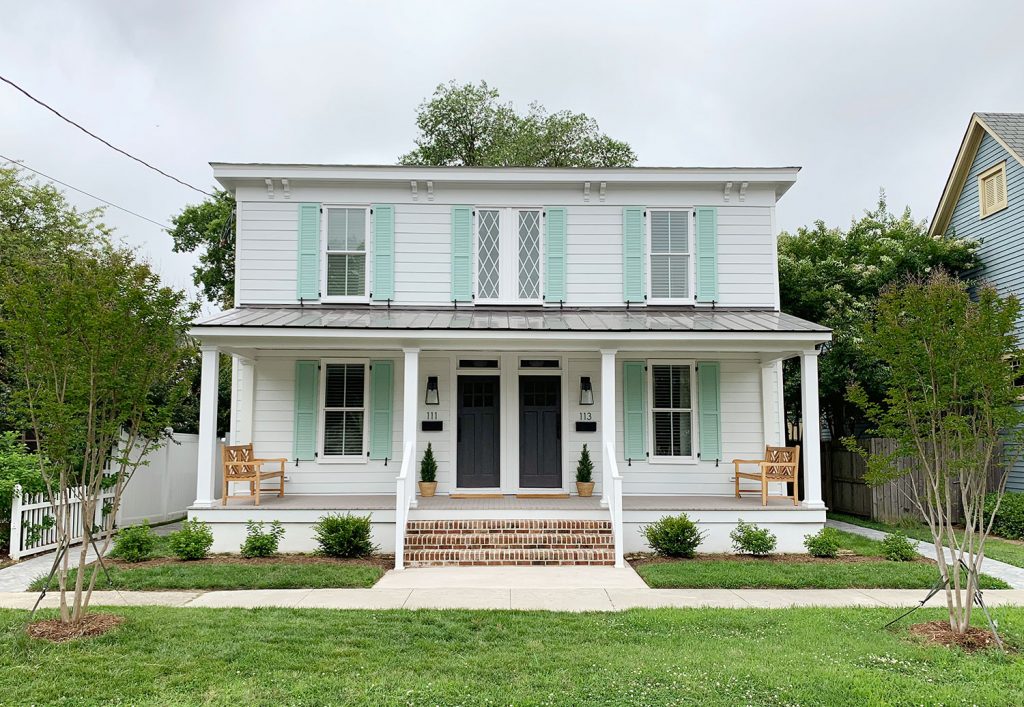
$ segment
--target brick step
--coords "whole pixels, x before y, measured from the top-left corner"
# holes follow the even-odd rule
[[[410,548],[406,550],[405,561],[411,567],[462,566],[527,566],[550,565],[614,565],[614,551],[610,549],[561,549],[539,548],[517,549],[424,549]]]
[[[593,548],[597,547],[606,548],[613,546],[613,539],[610,533],[596,532],[571,532],[559,533],[537,532],[453,532],[441,533],[420,531],[406,534],[406,546],[410,548],[461,548],[468,547],[513,548],[525,547],[538,548]]]
[[[498,532],[512,533],[529,532],[554,533],[600,533],[611,534],[611,521],[595,520],[534,519],[510,519],[460,520],[446,519],[444,520],[412,520],[407,523],[407,534],[423,533]]]

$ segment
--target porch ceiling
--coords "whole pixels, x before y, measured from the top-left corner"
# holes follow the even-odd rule
[[[485,344],[488,348],[546,348],[578,345],[582,348],[671,345],[675,349],[685,342],[690,348],[776,351],[788,348],[805,349],[830,340],[831,332],[825,327],[773,310],[729,308],[528,308],[483,307],[441,308],[309,305],[305,306],[251,306],[232,309],[194,323],[192,333],[206,344],[260,348],[332,347],[340,344],[441,347]]]

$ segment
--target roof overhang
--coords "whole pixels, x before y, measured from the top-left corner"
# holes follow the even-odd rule
[[[1012,156],[1024,166],[1024,156],[1019,154],[975,112],[970,121],[930,225],[929,234],[933,237],[945,235],[946,231],[982,139],[986,133],[994,139]]]
[[[442,182],[451,184],[500,185],[573,184],[584,182],[614,184],[655,185],[692,185],[733,183],[738,188],[743,183],[773,186],[778,199],[796,182],[800,167],[676,167],[583,168],[481,167],[420,167],[416,166],[241,163],[210,162],[215,179],[227,190],[233,192],[240,186],[262,186],[267,179],[274,180],[286,179],[293,185],[309,182],[348,184],[356,183],[407,184],[412,181]]]

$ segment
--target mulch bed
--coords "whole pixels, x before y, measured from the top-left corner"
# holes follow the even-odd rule
[[[88,613],[77,623],[64,624],[58,619],[51,619],[36,621],[28,624],[26,631],[30,637],[54,642],[61,642],[81,638],[101,635],[115,628],[126,620],[121,616],[108,614]]]
[[[965,633],[961,634],[952,630],[948,621],[939,620],[909,626],[909,630],[912,635],[924,640],[926,643],[940,645],[948,647],[957,647],[969,652],[999,648],[990,630],[970,626]]]
[[[781,553],[764,556],[742,555],[726,553],[699,553],[692,559],[665,557],[649,553],[640,553],[628,555],[626,559],[634,567],[650,564],[656,564],[681,561],[686,562],[719,561],[732,562],[755,561],[770,564],[850,564],[880,562],[886,561],[884,557],[873,557],[858,555],[853,553],[840,551],[837,558],[819,558],[806,554],[789,554]],[[934,564],[932,560],[923,557],[919,557],[910,562]]]
[[[175,557],[159,557],[144,561],[132,563],[114,558],[105,558],[108,567],[116,567],[120,569],[134,569],[186,563],[190,565],[215,565],[222,564],[259,566],[288,564],[293,565],[315,564],[341,566],[347,565],[360,566],[377,566],[386,571],[394,568],[394,555],[374,555],[361,558],[344,559],[310,554],[281,554],[266,558],[247,558],[231,554],[218,554],[199,560],[181,560]]]

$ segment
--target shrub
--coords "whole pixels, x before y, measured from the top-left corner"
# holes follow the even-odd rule
[[[1024,540],[1024,492],[1009,492],[1004,495],[991,530],[994,534],[1005,538],[1017,540]],[[987,523],[996,504],[997,494],[991,493],[986,496],[984,509],[985,513],[985,522]]]
[[[437,464],[433,453],[431,443],[429,443],[426,449],[420,465],[420,480],[423,482],[432,482],[436,481]]]
[[[916,543],[911,541],[902,531],[896,531],[886,535],[882,542],[884,554],[888,560],[899,562],[914,560],[918,555],[916,548]]]
[[[810,554],[815,557],[826,558],[833,558],[837,557],[840,544],[839,534],[835,529],[826,527],[821,529],[818,533],[806,535],[804,539],[804,545]]]
[[[174,555],[183,560],[195,560],[202,559],[208,556],[210,548],[213,543],[213,535],[209,525],[197,519],[184,521],[181,529],[172,533],[168,537],[168,543]]]
[[[587,445],[583,444],[576,471],[576,482],[587,483],[592,481],[593,464],[590,455]]]
[[[124,528],[118,531],[114,541],[114,546],[110,556],[129,562],[140,562],[151,558],[156,547],[157,537],[145,520],[142,525]]]
[[[771,554],[775,549],[777,544],[777,537],[767,529],[761,529],[756,525],[739,520],[735,529],[730,534],[733,549],[738,553],[749,554],[758,556]]]
[[[319,553],[329,556],[345,558],[360,557],[372,554],[376,549],[371,540],[371,527],[370,516],[356,516],[347,513],[322,516],[314,525],[315,536],[320,547]]]
[[[247,535],[241,546],[240,550],[242,557],[248,558],[269,557],[277,554],[280,539],[284,536],[285,531],[282,524],[276,520],[271,522],[269,530],[264,530],[264,523],[250,520],[247,524]]]
[[[46,492],[46,487],[40,469],[37,455],[28,451],[13,432],[0,433],[0,547],[6,547],[9,536],[9,528],[14,486],[21,484],[24,493],[32,494]]]
[[[675,516],[664,516],[656,522],[643,528],[643,532],[651,548],[661,556],[692,558],[696,549],[705,538],[706,533],[697,529],[697,525],[685,513]]]

